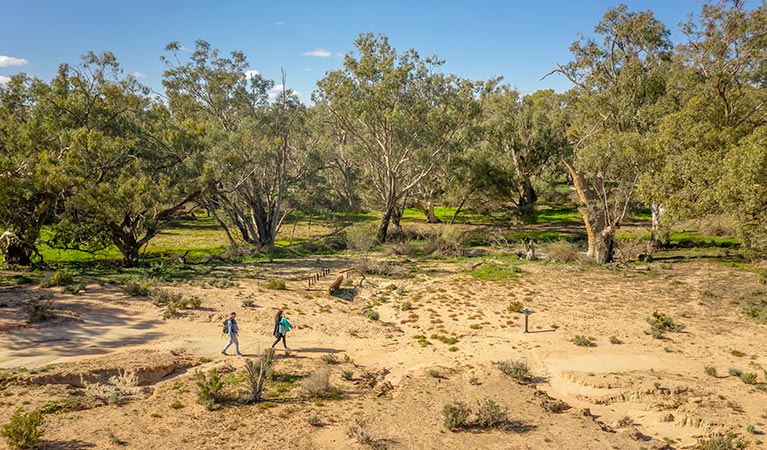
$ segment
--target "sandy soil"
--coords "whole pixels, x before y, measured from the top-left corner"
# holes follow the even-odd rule
[[[744,301],[764,298],[766,289],[754,274],[703,261],[656,262],[643,267],[622,270],[539,263],[519,263],[524,271],[516,280],[488,281],[473,278],[470,272],[478,261],[507,265],[490,257],[463,262],[398,262],[411,273],[399,278],[366,277],[361,288],[346,287],[335,297],[324,291],[339,269],[352,266],[353,260],[325,257],[260,265],[226,290],[184,283],[166,288],[202,298],[202,308],[182,311],[176,319],[162,320],[162,309],[147,298],[126,296],[116,285],[93,285],[78,295],[63,294],[60,288],[0,288],[0,409],[0,423],[6,423],[17,408],[46,410],[45,448],[76,449],[82,448],[251,449],[281,448],[300,449],[627,449],[692,448],[703,438],[733,431],[752,449],[765,448],[763,432],[767,430],[767,393],[728,374],[730,367],[757,374],[759,383],[767,382],[767,326],[741,314]],[[249,405],[236,400],[247,396],[245,358],[254,358],[271,343],[272,320],[279,306],[296,327],[287,337],[292,353],[278,352],[274,380],[267,384],[264,403]],[[476,411],[478,402],[490,398],[508,410],[506,422],[489,430],[472,425],[454,433],[445,429],[442,411],[445,404],[461,401]],[[214,368],[222,372],[228,401],[209,410],[198,402],[194,374]],[[222,356],[221,322],[231,310],[238,311],[243,358]],[[52,293],[58,318],[38,325],[25,324],[22,303]],[[309,398],[302,389],[313,375],[327,367],[331,370],[330,383],[344,395],[340,400]],[[686,327],[655,340],[645,319],[658,309]],[[521,384],[498,370],[497,361],[526,361],[534,378]],[[321,265],[333,270],[309,291],[304,280]],[[523,332],[524,316],[506,308],[516,300],[531,310],[528,334]],[[288,290],[266,290],[265,278],[286,279]],[[363,444],[347,433],[358,422],[370,439]],[[559,413],[544,408],[557,398],[570,406]],[[370,321],[363,313],[370,306],[380,314],[380,321]],[[575,346],[574,336],[588,337],[595,346]],[[716,367],[718,376],[705,374],[705,367]],[[437,336],[457,338],[455,343],[443,343]],[[412,304],[412,310],[401,310],[404,302]]]

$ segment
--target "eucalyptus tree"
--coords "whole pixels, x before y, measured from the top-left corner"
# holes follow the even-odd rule
[[[163,104],[153,101],[149,96],[149,90],[131,76],[124,76],[114,55],[109,52],[98,55],[91,52],[84,56],[81,64],[74,66],[63,64],[51,84],[51,91],[47,99],[53,113],[49,119],[64,147],[62,153],[63,170],[59,173],[65,183],[63,208],[58,211],[51,246],[93,250],[113,243],[122,254],[124,265],[131,266],[138,264],[140,249],[159,233],[164,225],[186,213],[186,206],[200,193],[194,182],[196,166],[196,144],[176,124]]]
[[[571,123],[567,132],[573,154],[564,159],[579,198],[579,210],[583,218],[588,238],[588,254],[601,264],[612,260],[615,234],[636,199],[636,189],[639,179],[653,160],[650,149],[652,133],[668,107],[665,102],[667,69],[671,48],[668,29],[656,19],[651,11],[629,12],[625,5],[609,8],[595,29],[596,39],[583,38],[571,45],[573,60],[555,70],[568,78],[576,86],[569,92],[568,105],[572,108]]]
[[[697,218],[712,214],[729,213],[743,225],[745,244],[753,239],[749,236],[760,229],[755,219],[766,206],[756,201],[760,195],[750,195],[750,183],[760,187],[757,172],[763,168],[763,157],[759,155],[759,143],[763,142],[763,130],[767,124],[767,5],[763,2],[753,8],[747,8],[744,1],[705,3],[699,16],[682,25],[682,30],[688,41],[678,47],[676,81],[681,108],[665,117],[661,124],[657,139],[660,157],[658,170],[644,180],[644,189],[662,200],[672,218]],[[744,164],[740,170],[736,169],[735,162]]]
[[[200,201],[223,227],[231,243],[243,242],[262,247],[271,246],[286,214],[285,205],[286,195],[314,168],[312,154],[313,143],[305,125],[306,110],[292,91],[285,89],[284,83],[271,104],[268,98],[274,83],[250,69],[248,61],[241,51],[232,52],[230,57],[224,57],[207,42],[199,40],[187,61],[179,43],[173,42],[166,47],[168,54],[162,58],[167,66],[163,80],[172,112],[192,130],[199,130],[206,148],[204,172],[204,190]]]
[[[30,265],[32,256],[37,250],[37,241],[43,225],[60,194],[62,186],[55,164],[65,150],[65,144],[57,139],[46,119],[45,99],[49,94],[49,85],[20,73],[12,78],[8,83],[0,84],[0,228],[0,250],[5,265]]]
[[[538,197],[534,187],[534,181],[553,161],[561,159],[568,147],[565,133],[566,123],[560,113],[562,108],[560,96],[550,90],[537,91],[533,94],[522,96],[515,90],[506,85],[502,85],[488,96],[484,104],[483,125],[485,144],[490,150],[501,158],[506,159],[514,170],[510,181],[516,190],[516,205],[524,216],[532,213]]]
[[[314,102],[330,110],[334,125],[347,133],[347,139],[353,139],[359,151],[355,158],[365,170],[365,180],[375,191],[383,214],[378,231],[378,241],[386,241],[390,223],[394,221],[405,197],[427,178],[433,176],[435,167],[444,163],[449,152],[459,146],[463,130],[479,112],[479,106],[475,99],[483,85],[437,72],[443,62],[434,57],[422,58],[413,49],[400,53],[391,47],[386,35],[361,34],[355,42],[356,51],[346,54],[342,69],[328,72],[318,83],[318,88],[313,95]]]

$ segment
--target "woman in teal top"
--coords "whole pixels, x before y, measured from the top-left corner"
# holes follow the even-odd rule
[[[279,341],[282,340],[285,350],[290,350],[286,344],[286,335],[293,327],[283,315],[283,311],[279,308],[275,317],[275,324],[274,328],[273,335],[276,339],[272,346],[273,349]]]

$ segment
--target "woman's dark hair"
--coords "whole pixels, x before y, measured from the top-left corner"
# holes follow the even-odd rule
[[[284,312],[280,309],[278,309],[275,318],[275,323],[279,321],[282,315],[282,312]]]

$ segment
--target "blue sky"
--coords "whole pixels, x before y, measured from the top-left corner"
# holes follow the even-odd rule
[[[299,92],[303,101],[308,103],[316,82],[326,71],[341,67],[343,55],[352,50],[354,40],[363,32],[383,33],[389,36],[390,43],[400,51],[413,48],[422,56],[436,55],[446,61],[445,71],[470,79],[486,79],[497,76],[526,93],[548,88],[563,91],[570,86],[560,75],[541,79],[557,62],[564,63],[570,59],[568,48],[579,32],[590,36],[606,8],[620,3],[600,0],[476,1],[291,1],[275,2],[222,0],[214,1],[137,0],[133,1],[84,1],[0,0],[0,82],[21,71],[50,81],[61,63],[78,64],[80,55],[90,51],[113,51],[126,73],[135,73],[143,83],[160,92],[163,64],[160,60],[164,48],[170,41],[179,41],[184,47],[193,48],[195,39],[204,39],[224,52],[240,50],[246,54],[252,69],[279,83],[280,69],[285,68],[288,87]],[[698,0],[627,0],[630,10],[653,10],[678,39],[678,23],[701,9]]]

